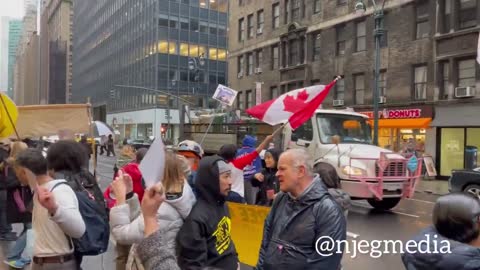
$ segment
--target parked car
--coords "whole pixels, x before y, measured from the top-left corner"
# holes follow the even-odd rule
[[[480,167],[472,170],[465,169],[461,170],[452,170],[452,174],[449,180],[449,192],[468,192],[480,198]]]

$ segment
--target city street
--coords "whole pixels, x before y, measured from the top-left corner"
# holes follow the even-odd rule
[[[355,269],[382,269],[403,270],[404,268],[399,254],[387,254],[383,255],[379,258],[373,258],[368,254],[353,254],[353,240],[359,241],[364,240],[370,241],[373,240],[401,240],[404,244],[416,233],[430,224],[433,206],[435,201],[438,196],[429,194],[420,193],[416,193],[415,198],[404,200],[392,211],[388,212],[379,212],[375,211],[364,201],[354,201],[348,217],[348,238],[352,252],[349,254],[344,254],[343,264],[344,270]],[[114,242],[109,247],[109,251],[101,256],[93,257],[86,257],[82,265],[84,269],[98,270],[109,269],[115,269],[114,257],[115,259]],[[107,187],[111,180],[113,172],[114,157],[99,156],[97,171],[100,185],[103,190]],[[3,255],[9,244],[4,242],[0,245],[2,249],[1,258],[3,262]],[[1,264],[0,270],[8,269],[5,265]],[[242,266],[242,270],[251,269],[247,266]],[[401,249],[397,246],[397,253]]]
[[[429,194],[420,193],[416,193],[415,198],[402,201],[399,205],[390,212],[378,212],[373,210],[366,201],[353,201],[354,207],[349,211],[348,224],[349,240],[365,240],[369,241],[374,240],[401,240],[404,244],[416,233],[430,224],[433,206],[435,201],[438,196]],[[344,254],[343,266],[345,270],[354,269],[384,269],[403,270],[404,268],[399,254],[387,254],[376,259],[371,257],[367,254],[357,254],[355,259],[351,258],[354,254]],[[97,171],[101,187],[104,190],[111,180],[113,164],[115,159],[111,157],[99,156]],[[114,259],[113,248],[109,247],[112,251],[104,255],[93,258],[87,258],[84,263],[85,269],[103,269],[98,266],[103,264],[105,269],[114,269],[113,259]],[[243,265],[242,269],[249,269],[251,268]]]

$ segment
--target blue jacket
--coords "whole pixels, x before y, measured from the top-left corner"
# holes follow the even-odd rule
[[[414,252],[417,250],[405,250],[405,252],[402,256],[403,263],[407,270],[476,270],[480,269],[480,249],[472,246],[451,240],[440,235],[433,226],[432,226],[425,229],[416,236],[412,240],[417,243],[418,252]],[[444,251],[449,246],[450,253]]]
[[[236,158],[244,156],[252,152],[256,151],[256,139],[250,135],[246,135],[243,141],[243,147],[237,151]],[[245,181],[250,180],[257,173],[261,172],[262,170],[262,163],[260,157],[258,157],[249,165],[244,168],[244,179]]]
[[[280,192],[275,199],[270,212],[265,222],[263,236],[256,270],[314,270],[318,269],[333,270],[340,269],[342,254],[335,252],[329,256],[323,256],[317,252],[316,243],[321,247],[323,242],[328,242],[327,236],[334,241],[346,240],[346,219],[341,208],[328,192],[325,186],[317,176],[309,187],[297,199],[293,199],[290,195]],[[343,252],[343,247],[335,247],[334,251],[339,249]]]

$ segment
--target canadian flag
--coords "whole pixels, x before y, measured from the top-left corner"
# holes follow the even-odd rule
[[[309,119],[310,119],[326,97],[329,94],[330,90],[339,78],[338,78],[327,85],[316,85],[305,88],[294,90],[284,94],[275,99],[271,100],[245,110],[248,114],[271,125],[277,125],[288,121],[293,129],[296,129]]]

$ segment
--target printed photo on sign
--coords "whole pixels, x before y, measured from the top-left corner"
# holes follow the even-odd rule
[[[213,96],[213,99],[217,100],[226,105],[231,106],[232,106],[236,98],[238,92],[225,86],[221,85],[219,85],[216,90],[216,91]]]

